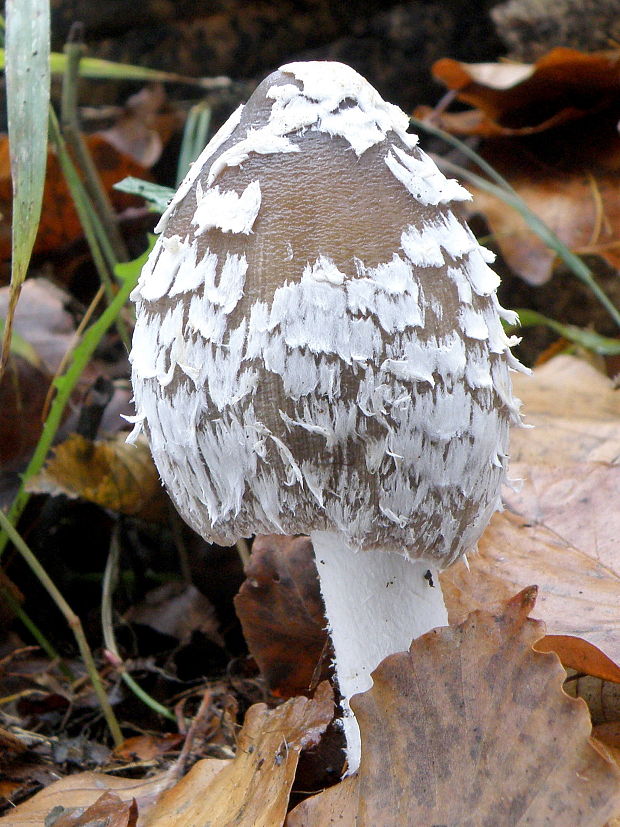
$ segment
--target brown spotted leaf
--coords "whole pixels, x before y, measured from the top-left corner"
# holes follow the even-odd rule
[[[328,666],[326,626],[312,546],[309,538],[270,535],[257,538],[253,545],[251,558],[246,568],[246,579],[235,599],[235,606],[250,651],[272,691],[285,698],[308,693],[322,677],[326,677]]]
[[[531,647],[543,634],[542,624],[526,618],[534,603],[535,590],[529,588],[508,602],[500,616],[481,611],[471,613],[461,625],[434,630],[413,642],[409,652],[388,656],[373,673],[374,687],[351,701],[362,732],[362,758],[358,774],[300,805],[288,816],[287,827],[335,824],[345,827],[401,827],[405,824],[471,826],[483,824],[529,825],[561,824],[598,827],[620,811],[620,772],[590,744],[591,727],[586,705],[567,696],[562,689],[564,672],[554,655],[536,653]]]

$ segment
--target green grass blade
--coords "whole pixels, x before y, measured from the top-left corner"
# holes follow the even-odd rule
[[[231,84],[227,77],[202,78],[194,78],[140,66],[87,57],[82,59],[80,63],[80,76],[92,79],[131,80],[143,82],[173,82],[196,86],[206,89],[212,89],[223,88]],[[53,75],[63,75],[66,69],[67,59],[66,54],[48,51],[49,57],[49,69]],[[0,71],[4,69],[8,58],[4,49],[0,49]],[[18,5],[23,0],[15,0]],[[28,0],[23,1],[25,5]]]
[[[10,296],[4,333],[0,374],[5,368],[10,346],[13,317],[23,282],[26,276],[41,214],[47,154],[47,115],[50,96],[50,74],[49,63],[50,41],[50,21],[49,0],[6,0],[6,77],[8,126],[13,197],[12,214],[12,263]]]
[[[206,145],[211,119],[211,107],[202,101],[194,106],[189,110],[185,124],[177,168],[176,186],[179,187],[189,170],[191,164],[195,161]]]
[[[540,325],[546,326],[565,339],[589,351],[605,356],[620,355],[620,340],[603,336],[594,331],[585,329],[572,325],[559,322],[533,310],[527,309],[518,309],[518,313],[521,327],[526,327]]]
[[[133,177],[127,177],[114,185],[114,189],[134,195],[142,196],[149,204],[155,212],[164,212],[175,193],[174,189]]]
[[[44,425],[43,431],[29,464],[23,474],[20,488],[7,516],[11,524],[15,525],[30,497],[26,489],[27,482],[42,468],[62,420],[62,414],[81,375],[99,343],[125,304],[137,281],[143,265],[155,241],[152,236],[149,249],[140,257],[133,261],[116,265],[115,274],[121,282],[121,286],[114,298],[101,315],[88,329],[73,353],[71,362],[65,374],[54,381],[56,393]],[[0,532],[0,556],[2,555],[8,539],[6,532]]]

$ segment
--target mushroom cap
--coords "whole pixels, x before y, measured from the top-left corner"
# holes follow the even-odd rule
[[[131,357],[137,432],[144,427],[160,475],[182,517],[205,538],[225,545],[256,533],[308,534],[316,530],[339,531],[351,547],[393,551],[448,563],[474,546],[498,502],[505,471],[510,424],[519,422],[518,403],[511,395],[509,368],[517,366],[499,317],[516,318],[499,307],[495,294],[499,280],[487,264],[492,258],[450,206],[471,196],[455,181],[446,179],[407,131],[409,119],[348,66],[328,62],[290,63],[269,76],[216,134],[192,168],[159,224],[161,235],[134,290],[137,318]]]

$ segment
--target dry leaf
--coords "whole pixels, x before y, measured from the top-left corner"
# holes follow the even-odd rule
[[[608,105],[620,92],[619,54],[617,50],[587,54],[574,49],[560,47],[552,50],[534,64],[502,63],[469,64],[449,59],[442,59],[433,64],[433,75],[450,89],[457,91],[459,99],[479,109],[485,116],[477,132],[486,136],[525,134],[543,131],[600,110],[601,106]]]
[[[45,279],[31,279],[24,284],[14,319],[14,330],[25,342],[11,354],[6,374],[0,383],[0,467],[1,471],[22,470],[41,434],[43,423],[43,412],[52,376],[73,339],[74,325],[71,316],[64,308],[69,296]],[[9,294],[8,288],[1,288],[0,293],[0,319],[6,316]]]
[[[46,464],[45,469],[29,482],[28,491],[56,495],[61,493],[73,498],[81,497],[103,507],[152,521],[168,519],[168,501],[161,485],[146,441],[140,440],[131,445],[125,443],[126,434],[120,434],[107,441],[90,441],[75,433],[55,448],[53,456]]]
[[[618,680],[618,669],[612,664],[620,664],[619,612],[620,598],[619,566],[620,560],[616,542],[605,546],[605,538],[596,536],[597,526],[591,524],[593,511],[602,506],[603,511],[599,523],[605,534],[611,517],[608,500],[598,491],[599,479],[610,469],[606,467],[587,473],[589,466],[577,466],[572,475],[565,467],[559,471],[557,487],[545,498],[545,487],[555,482],[552,473],[543,468],[532,469],[534,480],[524,483],[524,495],[531,494],[531,510],[521,514],[506,512],[494,516],[479,544],[479,553],[469,556],[469,568],[461,560],[442,573],[441,580],[451,622],[459,622],[472,608],[494,606],[526,583],[536,582],[540,589],[536,615],[544,620],[550,635],[583,639],[604,654],[601,658],[592,650],[589,671],[607,679]],[[582,536],[573,540],[571,526],[564,528],[555,521],[563,509],[555,510],[556,498],[565,494],[565,512],[575,511],[573,525],[582,521]],[[582,662],[571,657],[570,641],[560,641],[565,644],[560,649],[565,665],[580,668]],[[616,501],[620,492],[620,468],[613,468],[613,485]],[[611,565],[606,559],[616,556]],[[568,490],[572,485],[575,489],[572,495]],[[620,514],[616,514],[616,529]]]
[[[94,804],[106,792],[111,792],[123,802],[132,802],[135,798],[139,812],[150,807],[167,784],[167,775],[163,773],[151,778],[142,780],[118,778],[101,773],[85,772],[63,778],[40,791],[30,799],[11,810],[9,814],[0,818],[0,824],[9,827],[37,827],[46,823],[46,818],[51,811],[58,807],[68,810],[81,812]]]
[[[52,827],[94,827],[99,824],[103,827],[136,827],[138,812],[136,800],[124,801],[116,795],[110,792],[105,792],[98,798],[96,802],[81,813],[73,811],[62,812],[53,820]]]
[[[587,461],[613,463],[620,462],[620,393],[609,379],[583,360],[569,356],[558,356],[534,371],[531,376],[515,375],[513,379],[514,392],[523,402],[525,420],[533,429],[516,429],[511,432],[510,452],[512,462],[549,464],[556,466]]]
[[[113,754],[116,759],[129,762],[137,760],[150,761],[177,749],[183,741],[183,736],[177,733],[160,733],[158,734],[145,734],[131,737],[124,740],[122,744],[115,748]]]
[[[412,643],[409,652],[387,657],[373,674],[374,687],[351,701],[362,732],[362,761],[357,775],[294,808],[287,821],[288,827],[335,824],[345,827],[399,827],[403,825],[558,824],[598,827],[620,811],[620,772],[591,745],[589,717],[585,705],[562,692],[564,673],[554,655],[535,653],[531,647],[543,633],[541,623],[527,619],[536,592],[530,588],[507,603],[501,617],[480,611],[472,613],[460,626],[433,630]]]
[[[66,308],[73,301],[70,295],[45,278],[31,278],[23,284],[20,300],[16,309],[14,321],[14,331],[23,337],[34,350],[48,372],[53,375],[56,371],[66,353],[74,342],[75,326],[73,318]],[[6,318],[9,299],[9,288],[0,288],[0,318]]]
[[[284,698],[306,693],[322,678],[327,677],[329,657],[325,656],[327,644],[326,625],[312,546],[309,538],[270,535],[257,538],[253,545],[251,558],[246,568],[246,579],[234,601],[236,610],[250,651],[272,691]]]
[[[616,171],[597,170],[594,166],[588,170],[578,167],[570,169],[548,164],[546,158],[537,158],[536,148],[522,145],[516,141],[490,142],[480,153],[508,181],[527,205],[555,234],[567,247],[577,253],[598,255],[614,268],[620,268],[620,174]],[[530,284],[540,286],[550,279],[557,255],[531,228],[518,212],[493,195],[469,182],[468,189],[473,193],[475,210],[483,214],[506,261],[514,272]],[[586,135],[564,136],[568,147],[573,140],[583,140]],[[609,140],[619,142],[614,123],[614,131]]]
[[[608,746],[620,751],[620,720],[616,720],[609,722],[600,724],[594,727],[593,728],[593,735],[599,740],[605,742]]]
[[[458,99],[477,108],[472,112],[444,113],[435,118],[446,130],[457,133],[481,135],[487,139],[480,148],[481,155],[506,178],[533,211],[549,225],[566,245],[577,252],[598,254],[614,268],[620,267],[620,142],[617,125],[619,119],[620,63],[618,50],[586,54],[573,49],[556,48],[533,64],[467,64],[444,58],[433,65],[434,76],[456,92]],[[472,185],[476,208],[484,213],[508,264],[529,283],[542,284],[551,276],[555,254],[534,234],[518,213],[488,193]],[[421,118],[429,115],[428,108],[417,111]]]
[[[325,682],[318,689],[314,699],[295,698],[270,711],[263,703],[254,705],[248,712],[238,742],[236,758],[225,763],[213,777],[209,772],[214,759],[200,760],[175,787],[165,792],[145,820],[144,827],[187,827],[191,825],[237,825],[241,827],[278,827],[284,823],[290,792],[301,749],[316,744],[333,716],[333,700],[330,686]]]
[[[166,583],[148,592],[142,600],[129,608],[124,617],[126,621],[148,626],[162,634],[177,638],[183,644],[188,644],[194,631],[199,631],[220,647],[224,648],[224,642],[219,632],[218,623],[214,608],[207,598],[193,585],[174,581]]]
[[[162,84],[154,84],[141,90],[129,98],[122,114],[113,126],[99,134],[120,153],[131,158],[146,169],[152,167],[160,158],[164,143],[158,130],[154,128],[157,121],[157,116],[167,97]]]
[[[598,725],[620,719],[620,684],[589,675],[574,675],[566,682],[565,689],[571,696],[581,698],[587,703],[593,723]]]

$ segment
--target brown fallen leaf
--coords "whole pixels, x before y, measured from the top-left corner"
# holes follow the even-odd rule
[[[597,255],[615,269],[620,268],[620,175],[617,170],[585,169],[581,168],[565,169],[559,165],[548,167],[545,157],[536,159],[537,151],[522,141],[490,141],[481,151],[482,156],[507,180],[525,203],[555,234],[568,248],[579,254]],[[537,286],[544,284],[552,277],[557,255],[531,228],[527,221],[515,210],[507,206],[504,201],[474,184],[467,183],[474,198],[475,211],[483,214],[492,232],[494,239],[510,268],[529,284]],[[610,142],[618,139],[611,130],[611,123],[592,128],[608,135]],[[582,139],[582,135],[568,136],[564,138],[567,145]]]
[[[598,255],[614,268],[620,267],[620,140],[618,133],[620,76],[617,50],[585,54],[575,49],[555,48],[533,64],[497,63],[469,64],[443,58],[432,67],[435,77],[456,93],[458,100],[476,107],[473,111],[433,114],[434,120],[453,133],[484,136],[479,153],[506,179],[531,208],[571,250]],[[550,279],[556,256],[529,227],[515,210],[484,190],[471,186],[477,209],[484,213],[503,255],[511,268],[529,283],[539,285]],[[416,114],[426,118],[431,110],[421,107]]]
[[[110,509],[151,521],[162,521],[168,518],[168,500],[161,485],[146,442],[141,440],[131,445],[125,442],[126,434],[122,433],[108,440],[89,441],[76,433],[55,447],[53,455],[41,472],[28,483],[28,491],[56,495],[61,493],[73,498],[80,497]]]
[[[576,49],[557,47],[542,57],[534,64],[510,63],[469,64],[446,58],[437,61],[433,66],[433,76],[457,93],[460,100],[475,107],[485,116],[476,133],[484,136],[526,134],[545,131],[588,114],[598,112],[604,106],[609,106],[620,90],[620,73],[618,69],[618,50],[586,54]]]
[[[586,706],[562,692],[563,671],[554,655],[536,653],[531,647],[543,634],[542,624],[526,617],[534,605],[535,589],[527,589],[505,604],[502,616],[476,610],[459,626],[433,630],[412,643],[409,652],[388,656],[373,674],[374,687],[350,702],[360,723],[363,747],[359,773],[297,806],[287,818],[287,827],[336,824],[346,827],[400,827],[404,825],[555,824],[598,827],[620,811],[620,771],[594,748],[589,737],[591,728]]]
[[[123,617],[127,621],[144,625],[166,635],[177,638],[182,644],[188,643],[193,633],[199,631],[217,645],[224,649],[224,642],[220,634],[214,608],[209,601],[195,586],[176,581],[163,584],[148,592],[140,602],[130,607]]]
[[[328,675],[329,663],[323,608],[311,541],[306,537],[289,537],[270,535],[257,538],[253,545],[251,558],[245,570],[246,579],[234,601],[248,647],[271,691],[282,697],[308,694],[316,683]]]
[[[620,497],[620,467],[600,463],[585,463],[558,467],[511,465],[511,473],[525,479],[520,493],[505,491],[506,511],[493,517],[479,544],[479,552],[469,557],[469,567],[461,560],[441,574],[442,583],[451,622],[460,622],[472,608],[495,605],[528,583],[536,582],[540,589],[536,615],[545,621],[549,634],[565,639],[557,641],[565,665],[581,668],[582,661],[571,658],[569,638],[582,638],[606,656],[598,659],[592,651],[588,670],[593,674],[612,680],[620,679],[616,665],[620,664],[620,552],[617,541],[620,531],[620,511],[616,508]]]
[[[565,683],[565,691],[573,697],[581,698],[587,703],[593,723],[600,726],[620,719],[620,683],[608,681],[589,675],[574,675]]]
[[[48,149],[42,213],[34,249],[34,255],[48,253],[67,246],[83,236],[83,230],[68,189],[56,153]],[[126,177],[132,176],[150,180],[152,175],[131,157],[120,152],[99,133],[86,136],[85,141],[106,190],[116,211],[120,212],[130,207],[140,207],[143,203],[142,199],[112,189],[116,183]],[[4,219],[0,224],[0,262],[10,259],[11,245],[12,189],[8,140],[6,136],[0,136],[0,210]]]
[[[295,698],[270,711],[263,703],[252,706],[248,712],[238,741],[236,758],[225,762],[216,774],[210,774],[214,759],[204,759],[198,762],[176,786],[165,792],[145,818],[144,827],[187,827],[191,825],[237,825],[241,827],[278,827],[284,823],[291,788],[301,750],[317,743],[333,716],[333,696],[328,683],[322,683],[313,699]]]
[[[13,809],[6,815],[0,818],[0,824],[9,827],[37,827],[46,823],[46,818],[55,808],[82,813],[84,809],[90,807],[106,792],[111,792],[123,802],[131,802],[135,799],[139,811],[149,808],[168,783],[165,772],[145,780],[123,779],[97,772],[86,772],[68,776],[59,780],[37,793],[31,798]]]
[[[157,734],[145,734],[131,737],[124,740],[119,746],[114,749],[113,754],[116,759],[123,760],[128,762],[138,760],[149,761],[179,748],[183,741],[183,736],[177,733],[161,733]]]
[[[124,801],[116,795],[108,791],[104,793],[89,807],[81,813],[69,810],[68,812],[60,812],[53,822],[53,827],[93,827],[100,824],[106,827],[136,827],[137,823],[138,812],[136,800]]]
[[[534,429],[512,429],[510,445],[511,462],[518,463],[560,465],[587,461],[617,463],[620,458],[620,392],[609,379],[583,360],[570,356],[558,356],[535,370],[531,376],[515,374],[513,381],[514,393],[522,399],[525,420]]]

